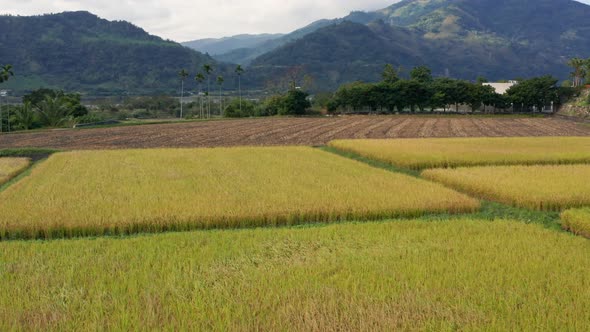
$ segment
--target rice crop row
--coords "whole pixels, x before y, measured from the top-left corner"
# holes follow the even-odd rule
[[[444,222],[396,221],[379,223],[345,224],[305,228],[266,228],[251,230],[172,233],[116,239],[110,238],[64,240],[38,242],[17,241],[0,243],[0,330],[161,330],[270,331],[413,330],[448,331],[452,330],[523,331],[582,331],[587,329],[590,316],[590,241],[520,222],[498,221],[449,220]]]
[[[493,165],[524,165],[590,163],[590,137],[526,137],[524,138],[460,138],[438,139],[407,139],[385,140],[337,140],[330,142],[329,146],[344,151],[355,153],[365,157],[388,163],[397,166],[416,170],[430,168]]]
[[[0,186],[7,182],[30,165],[30,160],[26,158],[6,158],[2,157],[4,158],[0,158]]]
[[[543,165],[539,166],[502,166],[480,167],[449,169],[435,169],[427,170],[422,173],[423,177],[440,183],[475,196],[516,206],[521,207],[546,211],[558,211],[570,208],[590,205],[590,181],[585,180],[590,178],[590,165]]]
[[[39,238],[50,238],[110,234],[122,234],[203,228],[247,227],[304,223],[318,221],[361,220],[402,216],[409,217],[441,212],[458,213],[476,211],[479,207],[479,201],[428,181],[371,167],[365,164],[308,147],[277,147],[270,148],[182,149],[64,152],[55,154],[33,170],[31,175],[23,179],[0,194],[0,239]]]
[[[572,233],[586,237],[590,239],[590,208],[583,208],[581,209],[574,209],[568,210],[562,213],[562,227],[566,230],[571,231]]]

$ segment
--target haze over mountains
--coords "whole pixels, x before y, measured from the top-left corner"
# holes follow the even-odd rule
[[[246,87],[262,87],[266,82],[283,76],[295,66],[314,78],[316,90],[335,89],[339,84],[356,80],[374,81],[379,79],[383,67],[387,62],[407,69],[419,65],[429,65],[436,76],[449,76],[471,80],[483,75],[491,80],[527,77],[550,74],[566,80],[569,70],[565,63],[570,57],[590,57],[590,6],[571,0],[405,0],[375,12],[354,12],[345,18],[320,20],[287,35],[244,35],[220,39],[201,40],[183,44],[202,51],[193,51],[176,43],[153,36],[127,22],[108,22],[88,13],[69,13],[31,17],[0,16],[0,61],[14,65],[19,77],[10,83],[13,89],[29,89],[34,86],[47,85],[85,91],[102,92],[130,90],[136,93],[148,93],[174,90],[178,70],[185,67],[193,74],[205,63],[213,63],[221,74],[232,75],[233,65],[221,63],[239,63],[247,65]]]

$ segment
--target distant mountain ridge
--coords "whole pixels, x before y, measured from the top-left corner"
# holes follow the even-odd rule
[[[119,21],[107,21],[87,12],[66,12],[60,14],[20,17],[22,16],[0,16],[0,62],[13,64],[16,76],[1,87],[11,89],[18,93],[41,87],[50,87],[95,94],[146,94],[174,92],[178,84],[178,72],[182,67],[194,74],[204,63],[211,63],[220,68],[220,72],[231,72],[227,65],[219,65],[210,57],[175,43],[149,34],[142,29],[127,22]]]
[[[285,35],[283,34],[243,34],[229,37],[200,39],[186,42],[183,42],[182,45],[193,49],[202,53],[206,53],[212,55],[212,56],[224,54],[238,49],[249,48],[254,48],[269,41],[277,39]]]
[[[295,66],[303,66],[308,73],[314,76],[319,86],[332,88],[351,80],[378,80],[383,64],[390,63],[408,68],[419,65],[427,65],[433,68],[434,74],[440,76],[448,75],[472,80],[481,75],[493,80],[552,74],[563,79],[567,77],[569,70],[566,65],[567,59],[577,56],[587,58],[590,54],[590,6],[571,0],[405,0],[384,9],[368,13],[357,12],[314,31],[258,57],[252,61],[251,68],[264,77],[264,72],[277,73],[280,69]]]

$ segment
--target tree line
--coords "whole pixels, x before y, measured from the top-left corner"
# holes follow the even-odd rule
[[[439,111],[446,112],[452,110],[458,112],[460,106],[467,105],[473,112],[483,108],[494,111],[515,110],[525,112],[536,110],[541,110],[546,106],[559,104],[562,98],[572,91],[557,86],[558,80],[550,76],[539,77],[520,81],[509,89],[506,94],[500,94],[481,77],[475,83],[445,77],[434,78],[430,69],[425,66],[414,67],[411,71],[408,79],[400,78],[400,70],[390,65],[386,65],[383,72],[381,81],[377,83],[370,83],[356,82],[341,86],[326,103],[326,108],[330,113],[343,112],[351,113],[368,111],[385,113],[404,112],[430,112]]]

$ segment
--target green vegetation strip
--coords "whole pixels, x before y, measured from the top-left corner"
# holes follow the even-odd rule
[[[440,222],[406,221],[333,225],[322,227],[189,232],[116,239],[111,238],[0,243],[0,330],[75,330],[98,329],[125,330],[330,330],[338,326],[353,330],[373,329],[378,330],[537,330],[585,330],[590,319],[590,260],[590,241],[534,226],[511,221],[490,222],[460,219]]]
[[[355,153],[367,158],[376,160],[400,167],[418,170],[427,168],[494,165],[522,165],[590,163],[590,137],[528,137],[526,138],[466,138],[432,139],[360,140],[338,140],[330,142],[328,146],[342,151]]]
[[[359,162],[307,147],[277,147],[273,148],[183,149],[68,152],[55,154],[35,168],[30,175],[0,193],[0,239],[58,238],[80,236],[125,234],[200,229],[289,225],[313,222],[333,222],[345,220],[366,220],[396,217],[417,217],[432,213],[466,213],[478,211],[480,205],[478,201],[460,193],[428,181],[371,167]]]
[[[590,239],[590,208],[584,208],[582,209],[574,209],[566,211],[562,214],[562,225],[564,229],[572,232],[572,233],[586,237]]]

